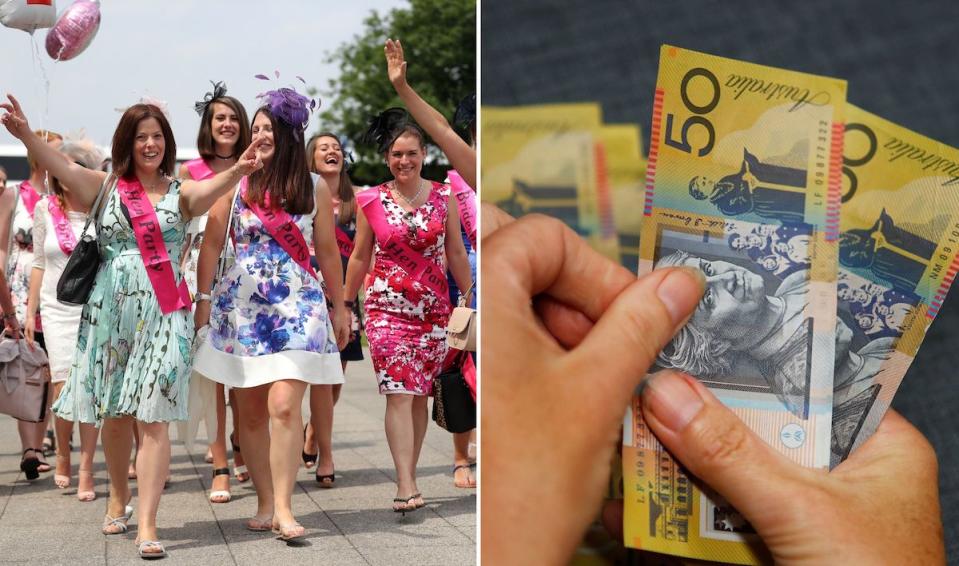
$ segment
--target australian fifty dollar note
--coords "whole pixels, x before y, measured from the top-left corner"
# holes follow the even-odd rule
[[[659,356],[655,369],[675,368],[697,377],[769,444],[801,465],[825,468],[829,465],[836,316],[836,287],[843,128],[846,86],[844,81],[777,69],[663,46],[657,80],[640,243],[639,276],[663,266],[690,266],[700,269],[708,279],[704,297],[687,324]],[[704,492],[669,455],[645,426],[639,399],[635,397],[625,420],[623,446],[625,516],[624,533],[626,546],[697,558],[750,564],[763,560],[763,548],[748,522],[716,495]]]
[[[959,266],[959,151],[913,132],[848,104],[844,147],[841,228],[839,244],[838,313],[832,448],[831,466],[839,463],[875,431],[913,359],[932,321],[940,309]]]

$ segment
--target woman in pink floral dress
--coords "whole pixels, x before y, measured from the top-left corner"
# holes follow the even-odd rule
[[[348,265],[345,296],[354,297],[375,253],[375,262],[365,296],[366,331],[380,392],[387,397],[385,428],[397,475],[397,494],[393,504],[394,511],[406,513],[423,506],[424,502],[416,484],[416,465],[428,424],[427,397],[431,391],[433,378],[440,373],[447,354],[445,328],[451,309],[445,288],[447,264],[460,288],[468,288],[471,283],[470,267],[459,229],[459,217],[449,186],[424,179],[420,176],[425,153],[424,134],[401,109],[391,109],[378,116],[367,135],[385,156],[394,180],[360,193],[355,246]],[[412,258],[421,267],[411,269],[409,262],[400,258]]]

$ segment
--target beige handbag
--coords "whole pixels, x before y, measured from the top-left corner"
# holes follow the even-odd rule
[[[48,362],[46,354],[38,346],[34,351],[29,348],[24,339],[16,340],[6,336],[0,339],[0,413],[6,414],[23,421],[40,422],[45,419],[50,393],[50,374],[47,370]]]
[[[471,293],[473,289],[473,284],[466,293],[461,295],[459,300],[459,304],[453,311],[449,319],[446,330],[447,340],[447,344],[454,349],[472,352],[476,352],[476,336],[477,330],[475,309],[470,308],[466,306],[466,299]]]

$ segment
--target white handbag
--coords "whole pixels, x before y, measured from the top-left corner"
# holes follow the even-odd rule
[[[47,407],[50,403],[50,374],[48,370],[48,359],[44,351],[38,347],[32,350],[26,344],[24,339],[16,340],[6,336],[0,339],[0,413],[6,414],[23,421],[40,422],[45,419]]]
[[[471,293],[474,287],[472,284],[468,291],[460,296],[459,305],[453,309],[446,328],[447,342],[448,346],[454,349],[472,352],[476,352],[476,339],[477,329],[475,309],[466,306],[466,299]]]

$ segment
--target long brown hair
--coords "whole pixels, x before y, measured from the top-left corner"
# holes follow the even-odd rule
[[[236,113],[239,124],[238,137],[231,156],[238,159],[249,145],[251,140],[250,127],[250,122],[244,107],[240,101],[231,96],[223,96],[213,100],[206,106],[202,117],[197,139],[197,149],[202,158],[208,160],[213,159],[216,155],[212,131],[213,107],[215,103],[221,103],[232,109]]]
[[[164,154],[159,168],[161,173],[165,175],[171,175],[175,167],[176,145],[173,133],[168,121],[160,109],[153,105],[140,103],[129,107],[122,116],[113,136],[112,149],[111,153],[113,170],[119,177],[130,177],[134,172],[132,153],[138,125],[143,120],[152,118],[157,119],[164,137]]]
[[[281,207],[290,214],[306,214],[312,212],[314,207],[315,187],[308,167],[305,148],[302,138],[292,127],[275,117],[266,105],[257,110],[253,117],[253,122],[260,113],[267,116],[272,124],[274,152],[269,165],[249,175],[249,184],[245,201],[265,206],[264,198],[268,190],[273,208]]]
[[[315,157],[315,151],[319,138],[330,138],[337,141],[340,146],[342,168],[340,172],[337,187],[329,187],[340,200],[340,208],[338,218],[339,224],[348,224],[353,220],[356,208],[356,199],[353,185],[348,172],[346,156],[338,137],[330,132],[321,132],[311,137],[307,145],[306,151],[310,166],[310,170],[315,173],[319,173]]]

